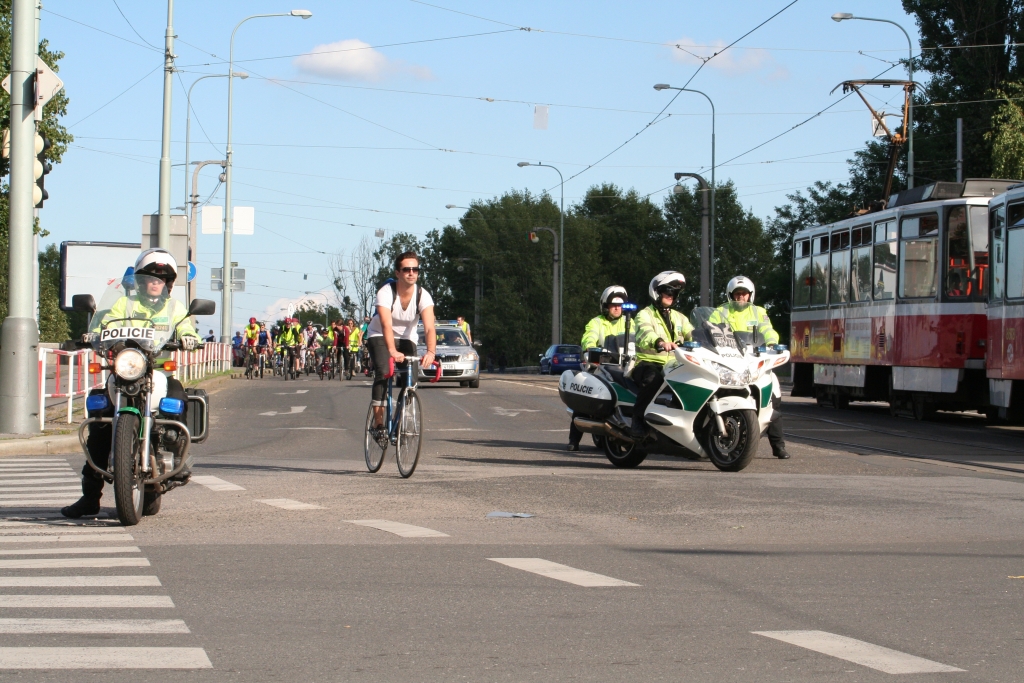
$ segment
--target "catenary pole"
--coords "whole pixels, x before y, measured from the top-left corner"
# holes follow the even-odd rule
[[[518,162],[519,167],[532,166],[551,168],[557,172],[560,178],[560,188],[561,192],[560,203],[560,227],[558,239],[559,246],[556,258],[558,259],[557,268],[558,277],[557,298],[558,313],[557,318],[558,322],[557,339],[554,343],[562,344],[563,326],[564,271],[564,178],[560,170],[549,164],[542,163]]]
[[[35,0],[13,0],[10,88],[9,276],[8,283],[8,315],[0,327],[0,432],[26,434],[39,432],[38,397],[38,327],[32,307],[33,283],[33,194],[35,62]]]
[[[170,226],[171,180],[171,125],[174,63],[173,0],[168,0],[167,23],[165,34],[165,46],[161,151],[159,171],[158,246],[163,249],[170,249]]]

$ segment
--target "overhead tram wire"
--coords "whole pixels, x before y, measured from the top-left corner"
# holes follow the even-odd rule
[[[161,48],[152,44],[141,35],[135,28],[121,9],[116,0],[112,0],[113,3],[122,17],[131,29],[143,43],[158,51],[163,52]]]
[[[44,7],[41,11],[92,30],[133,45],[158,52],[163,55],[163,49],[146,44],[138,43],[134,41],[85,23],[52,11]]]
[[[155,67],[141,78],[123,91],[107,102],[84,117],[66,127],[70,129],[80,124],[111,104],[125,94],[141,83],[158,70],[163,68],[164,64],[162,62]]]

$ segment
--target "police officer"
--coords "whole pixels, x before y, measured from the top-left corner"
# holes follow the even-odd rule
[[[593,348],[605,348],[622,352],[625,348],[625,319],[622,313],[622,306],[627,298],[627,291],[622,286],[614,285],[606,288],[600,298],[602,314],[593,318],[587,323],[581,342],[584,351]],[[583,434],[576,427],[572,419],[570,419],[570,429],[568,451],[578,451]]]
[[[765,308],[754,305],[755,285],[749,278],[740,275],[731,279],[727,286],[728,302],[718,308],[709,316],[708,321],[717,324],[728,323],[734,332],[747,332],[752,329],[763,338],[766,345],[776,345],[779,340],[779,334],[774,330]],[[785,447],[782,413],[781,391],[777,379],[773,384],[772,402],[773,414],[767,433],[773,453],[779,459],[791,458]]]
[[[645,434],[646,428],[643,416],[645,410],[656,396],[664,380],[664,367],[671,356],[677,342],[688,340],[694,328],[683,314],[673,309],[680,291],[686,283],[683,274],[673,271],[664,271],[653,278],[649,285],[649,294],[653,303],[638,313],[636,319],[637,363],[630,377],[640,386],[633,412],[630,435],[640,440]]]
[[[171,330],[185,350],[196,349],[200,339],[188,316],[186,306],[170,296],[177,274],[177,264],[172,255],[163,249],[149,249],[141,253],[134,266],[134,279],[137,293],[117,300],[108,312],[97,319],[91,332],[85,335],[85,341],[93,341],[106,323],[120,319],[150,320],[156,330]],[[74,519],[99,513],[104,480],[87,462],[82,471],[82,498],[61,510],[63,516]],[[91,458],[98,467],[106,469],[111,448],[111,428],[109,424],[95,423],[90,427],[87,445]],[[167,377],[167,396],[187,401],[187,396],[181,383],[172,377]],[[91,415],[109,417],[113,414],[111,406],[105,412]],[[94,391],[105,392],[105,387]],[[181,476],[189,476],[186,471]]]

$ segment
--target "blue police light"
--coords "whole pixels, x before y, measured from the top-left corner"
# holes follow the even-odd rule
[[[686,350],[693,350],[697,349],[702,348],[701,342],[691,341],[684,341],[682,347]]]
[[[775,350],[779,352],[787,351],[789,350],[789,346],[788,345],[776,344],[775,346]]]
[[[102,411],[106,409],[109,405],[109,401],[107,395],[104,393],[102,394],[91,395],[87,397],[86,402],[87,411],[91,412]]]
[[[622,310],[625,312],[634,312],[638,310],[638,306],[634,303],[627,302],[627,303],[622,304]]]
[[[185,401],[177,398],[166,397],[160,400],[159,409],[161,413],[170,414],[178,415],[184,412],[185,408]]]
[[[135,285],[135,278],[134,267],[128,267],[125,272],[122,278],[122,285],[127,289],[134,289]]]

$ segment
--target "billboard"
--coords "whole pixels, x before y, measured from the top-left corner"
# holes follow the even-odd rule
[[[60,282],[59,301],[61,310],[70,311],[72,297],[76,294],[91,294],[98,303],[107,289],[110,279],[123,275],[127,269],[133,267],[141,249],[141,244],[102,242],[73,241],[60,243]]]

